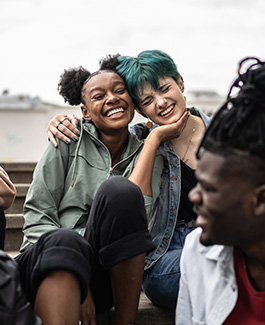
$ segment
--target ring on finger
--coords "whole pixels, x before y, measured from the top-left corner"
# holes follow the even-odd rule
[[[62,124],[61,120],[57,125],[56,128],[59,129],[60,124]]]
[[[68,119],[66,118],[68,117],[63,117],[65,118],[61,118],[63,119],[59,122],[62,124],[63,124],[64,120]]]
[[[73,116],[70,120],[70,123],[73,119],[77,119],[75,115],[74,118]]]

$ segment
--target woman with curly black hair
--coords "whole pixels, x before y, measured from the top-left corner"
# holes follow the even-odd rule
[[[154,248],[147,226],[147,217],[151,214],[160,189],[163,158],[158,154],[153,166],[145,170],[135,167],[144,143],[128,131],[128,126],[134,115],[134,105],[126,89],[123,79],[115,71],[103,70],[91,74],[81,67],[76,69],[70,69],[64,72],[59,83],[59,93],[72,105],[82,104],[83,117],[90,116],[90,121],[82,120],[79,128],[80,139],[71,146],[59,140],[57,149],[50,144],[35,169],[32,183],[27,195],[24,208],[25,222],[23,230],[24,236],[21,252],[17,259],[20,269],[23,286],[29,300],[45,324],[73,323],[79,318],[79,305],[81,300],[81,320],[86,324],[95,324],[95,314],[115,306],[115,324],[123,325],[135,322],[144,266],[145,255]]]

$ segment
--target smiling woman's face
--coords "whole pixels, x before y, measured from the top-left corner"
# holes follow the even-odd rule
[[[143,93],[140,95],[140,99],[138,102],[138,106],[141,111],[145,116],[149,118],[154,122],[159,125],[163,125],[172,123],[177,121],[186,109],[186,103],[185,98],[182,93],[179,86],[173,78],[169,77],[164,77],[166,78],[159,77],[159,88],[156,90],[154,90],[149,82],[146,83],[143,89]]]
[[[86,83],[83,90],[85,103],[87,108],[94,123],[99,130],[123,129],[128,127],[128,125],[132,120],[134,116],[134,107],[132,99],[128,93],[123,80],[119,75],[114,72],[107,71],[103,71],[91,77]]]

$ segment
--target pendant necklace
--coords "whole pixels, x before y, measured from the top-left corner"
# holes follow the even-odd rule
[[[195,121],[194,121],[192,130],[190,136],[190,137],[186,150],[182,159],[181,160],[185,163],[187,163],[189,159],[188,157],[186,160],[186,156],[188,151],[191,144],[191,143],[193,136],[194,133],[196,129],[195,126]]]

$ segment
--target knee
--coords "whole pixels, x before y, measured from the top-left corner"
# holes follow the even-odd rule
[[[38,244],[42,246],[43,245],[47,247],[63,247],[67,248],[68,247],[75,250],[80,251],[89,251],[90,247],[86,240],[79,234],[74,230],[65,228],[61,228],[59,229],[50,231],[46,233],[41,236],[38,242]]]
[[[126,178],[121,176],[115,176],[110,178],[103,182],[99,189],[97,194],[101,197],[104,196],[104,203],[112,205],[119,206],[120,209],[124,207],[125,208],[129,207],[135,209],[140,205],[141,207],[144,206],[144,201],[143,196],[139,187],[135,184],[130,181]]]

